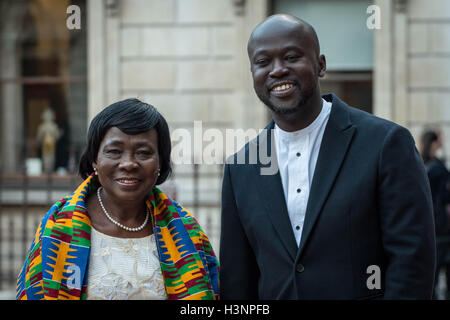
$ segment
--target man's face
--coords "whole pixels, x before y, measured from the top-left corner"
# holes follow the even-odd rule
[[[260,100],[276,113],[281,114],[287,114],[295,112],[308,102],[311,97],[319,90],[318,77],[325,74],[325,59],[323,55],[319,56],[318,45],[308,33],[303,32],[301,28],[295,28],[289,25],[278,24],[270,26],[263,27],[254,34],[249,42],[248,50],[255,91]]]

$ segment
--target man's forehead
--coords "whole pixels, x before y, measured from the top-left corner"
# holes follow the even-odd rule
[[[248,52],[249,54],[275,46],[296,46],[304,48],[312,49],[318,53],[320,50],[317,37],[313,28],[307,23],[299,19],[293,19],[289,16],[281,15],[276,15],[278,16],[271,17],[264,21],[256,27],[249,38],[248,47]]]
[[[284,29],[278,28],[280,29],[272,29],[260,30],[256,33],[249,39],[248,48],[249,52],[263,51],[275,47],[280,47],[278,48],[287,47],[313,48],[314,42],[312,38],[301,28],[296,28]]]
[[[304,27],[300,24],[296,22],[287,21],[281,20],[270,20],[262,23],[255,28],[252,33],[250,37],[249,41],[258,40],[274,37],[286,35],[299,34],[304,33]]]

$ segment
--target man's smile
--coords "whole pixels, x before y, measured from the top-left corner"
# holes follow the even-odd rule
[[[286,97],[292,94],[295,90],[297,86],[296,86],[294,82],[290,81],[277,81],[277,82],[270,86],[270,94],[276,97],[281,98]]]

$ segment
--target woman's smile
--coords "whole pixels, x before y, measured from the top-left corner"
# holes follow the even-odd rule
[[[141,181],[141,180],[136,178],[130,177],[121,177],[114,180],[118,183],[118,185],[121,187],[127,190],[134,189],[136,189],[139,185]]]

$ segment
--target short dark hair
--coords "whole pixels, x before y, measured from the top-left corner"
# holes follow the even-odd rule
[[[427,164],[433,157],[431,154],[431,147],[432,143],[438,140],[438,131],[429,129],[422,133],[421,140],[422,147],[421,154],[422,158],[425,164]]]
[[[155,185],[161,184],[168,178],[172,171],[170,158],[171,148],[170,132],[166,121],[162,115],[151,105],[143,102],[135,98],[131,98],[114,103],[104,109],[94,117],[90,124],[87,137],[87,145],[80,159],[79,168],[79,174],[84,180],[93,173],[92,163],[96,160],[101,142],[109,128],[116,127],[126,134],[133,135],[149,131],[154,128],[156,129],[158,138],[158,150],[160,162],[160,174]]]

